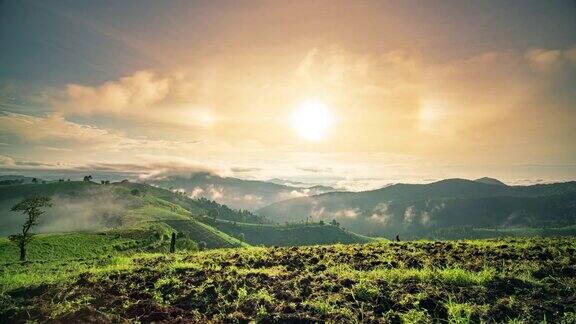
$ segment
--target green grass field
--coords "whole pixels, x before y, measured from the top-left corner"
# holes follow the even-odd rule
[[[481,322],[518,322],[574,323],[576,319],[576,239],[535,239],[486,240],[447,242],[420,241],[410,242],[379,242],[360,245],[339,245],[273,248],[241,248],[170,254],[160,253],[141,253],[90,259],[2,265],[0,269],[0,322],[26,321],[97,322],[137,321],[141,322],[186,320],[200,322],[214,321],[239,322],[249,321],[364,322],[374,321],[416,323],[441,322],[458,323]]]
[[[233,222],[224,220],[215,220],[205,217],[199,219],[219,230],[235,237],[244,237],[245,242],[251,245],[262,246],[284,246],[307,245],[330,244],[341,243],[345,244],[360,243],[366,243],[378,240],[347,231],[339,227],[327,224],[321,225],[317,223],[303,224],[280,225],[274,224],[254,224]]]

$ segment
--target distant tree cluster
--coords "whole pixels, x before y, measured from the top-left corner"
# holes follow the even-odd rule
[[[88,182],[92,181],[93,178],[92,175],[86,175],[88,176],[84,176],[83,180],[84,182]]]
[[[248,223],[266,224],[271,222],[262,216],[256,215],[247,210],[232,209],[225,205],[220,204],[215,201],[204,198],[195,199],[195,200],[201,209],[208,210],[208,217],[214,220],[219,219]]]

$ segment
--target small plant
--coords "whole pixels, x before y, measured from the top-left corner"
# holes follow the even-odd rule
[[[363,279],[353,287],[353,291],[355,298],[361,301],[372,301],[376,299],[379,293],[379,289],[369,281],[365,279]]]

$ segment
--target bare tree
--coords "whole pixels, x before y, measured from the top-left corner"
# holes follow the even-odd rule
[[[45,211],[41,209],[53,206],[49,197],[34,197],[25,199],[11,208],[11,211],[20,212],[26,216],[27,218],[22,227],[22,232],[18,234],[9,237],[10,240],[18,245],[20,250],[20,261],[25,261],[26,257],[26,246],[33,238],[34,234],[29,232],[32,227],[38,224],[38,219]]]

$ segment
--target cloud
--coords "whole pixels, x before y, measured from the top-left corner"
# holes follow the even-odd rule
[[[224,190],[222,187],[213,185],[214,184],[210,184],[207,189],[206,191],[208,192],[211,198],[212,199],[217,201],[220,200],[224,199]]]
[[[217,166],[204,164],[200,162],[176,157],[167,157],[139,156],[140,162],[132,163],[89,163],[75,168],[76,170],[95,171],[109,171],[124,172],[138,174],[139,178],[144,181],[151,181],[164,179],[171,176],[189,176],[196,173],[205,173],[223,176],[231,174],[226,168]]]
[[[263,198],[260,196],[252,194],[246,194],[243,196],[243,200],[247,202],[249,202],[255,204],[259,204],[262,200]]]
[[[237,173],[244,173],[253,172],[261,170],[261,168],[255,167],[232,167],[231,170],[232,172]]]
[[[306,172],[317,173],[328,173],[332,171],[332,168],[328,167],[310,166],[299,166],[298,169]]]
[[[371,221],[385,225],[389,224],[391,221],[393,216],[389,211],[389,203],[385,202],[381,203],[378,203],[373,209],[372,214],[368,219]]]
[[[417,211],[415,206],[409,206],[409,207],[405,209],[404,216],[403,220],[404,224],[408,225],[412,224],[415,219],[417,215]]]
[[[537,70],[542,71],[547,71],[552,69],[556,67],[560,64],[562,58],[562,54],[561,50],[532,49],[526,52],[525,57],[528,61],[531,67]]]
[[[13,166],[15,165],[15,161],[12,157],[1,155],[0,156],[0,166],[6,167],[9,166]]]
[[[14,134],[26,141],[38,143],[65,142],[69,144],[88,144],[92,145],[91,150],[96,146],[104,145],[115,148],[138,145],[137,141],[129,139],[117,133],[104,129],[93,126],[79,124],[68,121],[60,114],[56,114],[40,117],[8,112],[0,113],[0,133],[7,133]]]
[[[187,73],[176,71],[163,74],[147,70],[139,70],[130,75],[106,82],[100,85],[92,86],[70,83],[63,90],[47,92],[39,99],[50,101],[53,110],[67,116],[89,116],[102,115],[126,120],[147,121],[153,121],[165,124],[188,126],[210,127],[214,124],[215,119],[211,109],[200,102],[196,84]]]
[[[360,213],[360,209],[356,208],[347,208],[345,209],[339,210],[333,213],[332,212],[333,217],[340,218],[348,218],[355,219]]]
[[[205,190],[200,187],[195,187],[190,193],[190,197],[193,198],[197,198],[201,197]]]
[[[86,115],[105,113],[110,113],[117,114],[129,109],[142,109],[157,103],[165,98],[169,93],[172,79],[165,77],[160,77],[154,73],[149,71],[139,71],[130,76],[123,77],[116,81],[109,81],[99,86],[93,87],[85,86],[77,84],[68,84],[65,91],[66,97],[64,102],[60,103],[60,108],[69,114]]]

